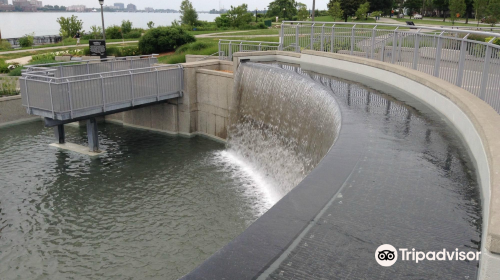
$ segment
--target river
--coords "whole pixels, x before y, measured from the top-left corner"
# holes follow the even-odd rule
[[[36,13],[0,13],[0,29],[2,34],[2,38],[13,38],[20,37],[26,34],[33,33],[38,36],[47,35],[54,35],[59,34],[59,24],[55,21],[60,17],[71,17],[72,14],[84,21],[83,29],[88,32],[91,26],[96,25],[101,26],[101,15],[97,12],[90,13],[48,12],[40,12]],[[105,13],[105,26],[116,25],[120,25],[123,20],[129,20],[133,23],[133,27],[146,28],[149,21],[153,21],[156,26],[169,26],[173,20],[180,20],[181,13]],[[206,21],[213,21],[219,15],[213,14],[199,13],[199,20]]]

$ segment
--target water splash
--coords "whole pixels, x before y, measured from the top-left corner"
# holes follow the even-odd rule
[[[235,77],[235,101],[231,108],[231,114],[228,139],[228,152],[233,158],[241,159],[251,167],[251,171],[256,180],[265,180],[266,196],[274,203],[296,186],[319,162],[332,146],[339,132],[341,123],[340,110],[331,93],[320,84],[298,74],[275,66],[250,63],[240,65]]]

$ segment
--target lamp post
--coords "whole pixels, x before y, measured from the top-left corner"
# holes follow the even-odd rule
[[[283,20],[286,21],[286,8],[283,8]]]
[[[313,8],[312,15],[312,21],[315,21],[315,0],[313,0],[313,5],[312,10]]]
[[[99,4],[101,5],[101,11],[102,25],[103,39],[106,40],[105,33],[104,17],[103,12],[103,8],[104,0],[99,0]]]

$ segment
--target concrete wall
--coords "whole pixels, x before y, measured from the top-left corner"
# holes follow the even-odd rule
[[[233,74],[229,73],[233,68],[233,63],[228,61],[209,60],[184,63],[184,90],[183,97],[159,105],[149,106],[125,112],[106,116],[106,121],[121,124],[127,126],[164,132],[176,135],[190,136],[203,135],[223,142],[227,137],[228,113],[229,105],[232,101],[233,89]]]
[[[300,64],[303,69],[322,73],[326,69],[337,69],[336,73],[346,73],[345,77],[340,76],[340,78],[347,78],[353,74],[365,76],[366,78],[387,83],[411,95],[425,103],[448,119],[464,140],[475,162],[478,174],[483,206],[483,234],[482,241],[479,279],[500,279],[500,151],[500,115],[489,105],[472,94],[454,85],[435,77],[415,70],[392,64],[354,56],[305,50],[300,54],[289,54],[282,52],[266,52],[238,53],[234,54],[235,66],[241,58],[257,61],[279,61]]]
[[[0,127],[31,121],[38,120],[41,118],[34,116],[26,114],[26,109],[22,105],[21,95],[17,96],[7,97],[0,98]]]

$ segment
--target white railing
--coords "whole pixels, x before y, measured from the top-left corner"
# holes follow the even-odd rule
[[[28,113],[58,120],[66,120],[113,111],[182,96],[183,86],[183,69],[181,65],[170,65],[152,66],[148,65],[142,68],[138,67],[129,69],[70,76],[58,77],[54,76],[54,69],[37,70],[24,73],[20,80],[22,100],[23,106],[27,107]],[[101,65],[94,69],[107,69],[108,66]],[[59,67],[55,68],[55,73],[60,73]],[[135,65],[139,67],[139,61],[135,61]],[[86,64],[90,67],[98,64]],[[121,66],[115,63],[115,67]]]
[[[283,22],[280,36],[283,49],[299,52],[304,49],[344,54],[368,58],[408,67],[437,77],[463,88],[490,104],[500,114],[500,46],[493,44],[495,38],[500,37],[498,33],[485,32],[474,30],[467,30],[421,26],[414,26],[383,24],[370,24],[311,22]],[[489,42],[475,41],[467,38],[473,34],[492,38]]]
[[[233,53],[240,52],[265,51],[272,50],[282,50],[282,44],[275,42],[250,41],[235,40],[219,40],[219,59],[224,60],[233,60]]]

